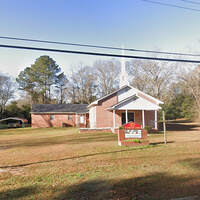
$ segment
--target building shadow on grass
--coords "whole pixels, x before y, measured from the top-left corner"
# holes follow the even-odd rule
[[[79,156],[67,157],[59,159],[46,160],[42,161],[27,163],[20,164],[16,165],[0,166],[0,168],[4,169],[5,168],[22,167],[23,167],[36,164],[48,163],[53,162],[57,162],[61,161],[77,159],[82,158],[90,157],[95,156],[99,156],[107,154],[112,154],[119,153],[128,152],[144,149],[150,148],[154,148],[158,146],[161,146],[159,145],[149,145],[151,146],[146,146],[134,147],[136,148],[132,147],[127,149],[115,150],[117,151],[100,152],[94,153],[82,155]]]
[[[9,190],[5,190],[7,191],[0,192],[0,199],[3,200],[10,200],[21,199],[29,196],[30,195],[35,194],[37,193],[37,189],[36,187],[28,186],[30,187],[25,187]]]
[[[165,200],[175,198],[200,195],[200,189],[199,177],[186,178],[182,176],[172,176],[168,174],[164,173],[154,173],[149,175],[140,177],[127,179],[109,180],[105,180],[99,179],[88,181],[73,185],[69,187],[61,189],[63,192],[53,199],[62,200],[100,200],[104,199],[109,200]]]

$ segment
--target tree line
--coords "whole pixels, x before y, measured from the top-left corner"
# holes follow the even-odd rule
[[[0,118],[7,116],[15,116],[27,118],[30,118],[29,114],[32,104],[52,104],[75,103],[84,103],[88,104],[97,99],[118,89],[119,85],[119,77],[121,64],[119,60],[98,60],[91,66],[87,66],[83,64],[79,64],[69,75],[64,74],[61,68],[53,59],[48,56],[41,56],[29,67],[20,72],[15,82],[9,77],[5,75],[0,75]],[[163,108],[166,112],[166,119],[186,118],[190,119],[200,117],[200,66],[194,66],[190,71],[182,70],[177,71],[177,65],[171,64],[166,62],[135,60],[130,60],[126,62],[126,66],[129,76],[129,84],[146,93],[165,102]],[[13,97],[17,92],[19,95],[19,91],[22,91],[23,96],[12,102]]]

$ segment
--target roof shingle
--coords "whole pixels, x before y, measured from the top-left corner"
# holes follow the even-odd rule
[[[34,104],[32,107],[32,113],[87,113],[88,111],[88,104]]]

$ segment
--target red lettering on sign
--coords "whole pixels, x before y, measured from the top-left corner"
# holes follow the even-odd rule
[[[143,127],[139,124],[137,124],[133,122],[130,122],[124,125],[123,126],[124,129],[140,129]]]

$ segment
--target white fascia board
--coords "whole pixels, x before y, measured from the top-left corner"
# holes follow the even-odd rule
[[[86,112],[76,112],[76,114],[88,114],[89,112],[90,111]]]
[[[140,110],[143,111],[141,110],[152,111],[158,111],[162,108],[161,107],[155,108],[151,107],[153,108],[148,108],[142,107],[144,108],[135,108],[129,109],[119,108],[116,110]]]
[[[128,100],[124,102],[123,102],[119,105],[113,107],[113,109],[122,110],[157,110],[161,109],[161,107],[141,97],[136,98],[138,99],[132,100]]]
[[[98,105],[98,101],[100,100],[97,100],[88,105],[88,109],[89,108],[92,106]]]
[[[164,104],[164,102],[160,101],[160,100],[153,97],[143,92],[138,89],[131,86],[130,85],[131,88],[136,90],[136,91],[141,93],[146,96],[156,101],[156,102],[160,104]]]

